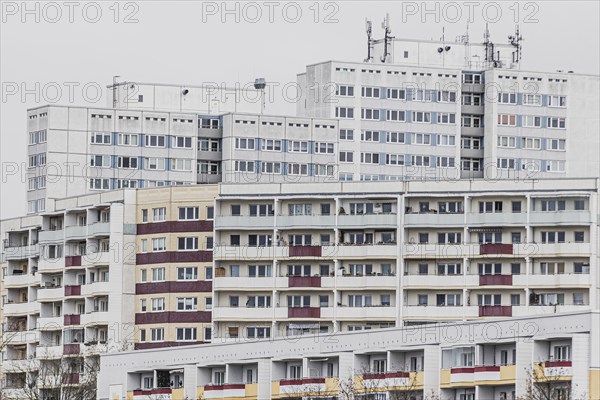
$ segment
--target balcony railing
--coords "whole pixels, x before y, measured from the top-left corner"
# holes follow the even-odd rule
[[[288,318],[320,318],[320,307],[288,307]]]
[[[68,267],[81,266],[82,264],[80,255],[75,255],[77,256],[66,256],[65,259],[65,267]]]
[[[63,347],[63,354],[68,355],[75,355],[80,354],[80,344],[78,343],[72,343],[70,344],[64,344]]]
[[[322,253],[322,246],[289,246],[289,257],[321,257]]]
[[[80,315],[78,314],[65,314],[64,317],[64,324],[65,326],[76,325],[80,325]]]
[[[483,286],[490,285],[512,285],[513,280],[512,279],[512,275],[479,275],[479,285]]]
[[[321,277],[311,277],[293,276],[289,276],[288,279],[288,287],[321,287]]]
[[[512,316],[512,306],[479,306],[479,317],[489,317],[493,316],[508,317]]]
[[[480,244],[480,255],[513,255],[513,244],[501,244],[497,243],[495,244]]]
[[[64,288],[65,296],[80,296],[81,294],[81,286],[79,285],[66,285]]]

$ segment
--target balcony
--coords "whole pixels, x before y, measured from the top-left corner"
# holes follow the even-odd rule
[[[4,331],[4,334],[2,336],[3,344],[15,344],[37,342],[39,341],[40,333],[38,330],[24,330],[20,331]]]
[[[359,229],[378,228],[385,228],[396,229],[398,225],[396,214],[371,214],[349,215],[338,215],[338,228],[342,229],[355,228]]]
[[[35,314],[40,312],[40,303],[36,301],[32,302],[11,303],[9,299],[9,302],[4,305],[4,316],[11,315],[22,315]]]
[[[560,226],[569,225],[589,225],[591,222],[591,215],[589,211],[582,210],[580,211],[562,211],[548,212],[534,211],[530,212],[530,224],[533,225]]]
[[[421,320],[419,319],[427,320],[431,319],[438,320],[459,320],[464,318],[468,318],[470,319],[478,317],[478,306],[436,306],[432,305],[426,306],[410,305],[404,307],[402,313],[403,317],[415,320]]]
[[[404,223],[405,227],[455,227],[464,225],[464,213],[407,213],[404,218]]]
[[[110,320],[110,315],[108,311],[96,311],[80,315],[81,325],[85,326],[100,325],[107,325]]]
[[[279,381],[279,395],[288,395],[292,396],[299,393],[323,393],[327,391],[326,378],[302,378],[304,379],[283,380]],[[275,390],[272,394],[276,394]]]
[[[231,261],[236,260],[271,260],[275,258],[279,259],[288,258],[288,247],[264,246],[259,247],[243,246],[216,246],[213,259],[218,260],[226,259]]]
[[[390,306],[380,306],[356,307],[338,306],[335,310],[335,318],[342,320],[355,320],[374,319],[379,320],[383,319],[388,320],[396,318],[397,308]]]
[[[110,222],[97,222],[91,224],[87,226],[88,231],[88,235],[93,236],[110,236],[111,231],[110,228]]]
[[[208,385],[204,386],[204,394],[203,399],[211,399],[238,398],[242,399],[246,397],[246,384],[224,384],[220,385]]]
[[[289,246],[289,258],[296,257],[322,257],[322,246]]]
[[[81,295],[86,296],[104,294],[108,294],[110,290],[110,286],[109,282],[94,282],[81,286]]]
[[[79,285],[67,285],[65,286],[64,287],[64,295],[67,296],[81,296],[81,286]]]
[[[479,306],[479,317],[512,317],[512,306]]]
[[[45,287],[38,290],[38,301],[40,302],[61,301],[64,296],[64,287]]]
[[[39,247],[38,243],[33,245],[22,246],[18,246],[12,247],[14,246],[6,247],[5,245],[5,250],[4,254],[6,261],[13,260],[19,260],[26,259],[30,257],[39,257]]]
[[[80,374],[78,373],[70,373],[68,374],[64,374],[62,378],[62,383],[65,385],[74,385],[79,384],[80,380]]]
[[[288,279],[288,287],[292,288],[293,287],[321,287],[321,277],[311,277],[293,276],[289,276]]]
[[[403,251],[405,257],[414,259],[433,258],[459,258],[472,257],[479,254],[479,244],[451,244],[405,243]]]
[[[353,275],[344,275],[336,277],[336,289],[361,289],[368,288],[372,289],[383,288],[396,288],[397,277],[393,275],[384,276],[386,275],[374,275],[355,276]]]
[[[80,354],[80,344],[78,343],[72,343],[70,344],[64,344],[63,347],[63,354],[66,355],[76,355]]]
[[[555,274],[549,275],[533,274],[528,277],[525,275],[517,275],[513,276],[513,284],[516,286],[526,286],[528,285],[537,288],[542,288],[546,287],[553,288],[558,286],[567,287],[589,287],[593,284],[590,279],[590,273],[586,274]]]
[[[77,256],[66,256],[65,259],[65,267],[78,267],[82,265],[82,257],[79,255],[75,255]]]
[[[54,346],[40,346],[42,345],[38,346],[36,350],[36,354],[38,358],[58,358],[62,357],[63,353],[63,347],[62,345]]]
[[[591,247],[590,243],[525,243],[523,244],[515,245],[515,255],[522,257],[530,256],[533,257],[549,256],[572,257],[585,257],[591,255]]]
[[[238,290],[242,288],[250,290],[259,289],[265,289],[272,290],[273,286],[273,277],[215,277],[212,282],[213,284],[214,290],[218,290],[233,289]],[[277,285],[278,288],[283,286]]]
[[[273,230],[275,220],[274,216],[256,216],[258,217],[250,216],[220,216],[215,219],[214,224],[216,230],[235,229],[246,229],[257,230],[264,229]]]
[[[541,305],[519,306],[514,306],[512,316],[517,317],[529,316],[542,315],[547,315],[565,313],[575,313],[583,311],[589,310],[590,308],[589,304],[583,304],[581,305]]]
[[[116,254],[114,255],[110,252],[92,252],[94,253],[89,253],[83,256],[81,261],[83,265],[107,265],[113,262],[119,262],[118,255]]]
[[[453,287],[462,289],[465,286],[478,286],[479,280],[477,275],[434,275],[430,274],[430,275],[409,274],[402,277],[403,286],[407,288],[421,288],[425,289],[440,288],[451,288]]]
[[[162,282],[158,282],[136,283],[136,294],[175,293],[211,292],[213,283],[212,281],[166,281]],[[244,278],[228,278],[220,277],[217,272],[215,275],[218,279],[214,281],[225,279],[238,279],[236,284],[237,285],[232,287],[239,290],[241,286],[246,286],[246,280],[240,281],[239,279],[246,279]],[[108,292],[109,285],[105,282],[99,282],[99,284],[106,285],[106,292]]]
[[[450,369],[450,383],[465,383],[469,382],[470,383],[474,381],[474,375],[475,367],[457,367]]]
[[[572,361],[547,361],[539,365],[534,366],[534,369],[539,371],[541,368],[541,374],[535,375],[542,377],[555,377],[558,379],[566,379],[570,378],[573,374]]]
[[[335,216],[331,215],[301,215],[297,216],[283,215],[281,216],[277,216],[277,227],[281,229],[291,228],[296,229],[301,229],[305,228],[312,229],[333,229],[335,222]]]
[[[506,285],[511,286],[513,282],[513,275],[479,275],[479,286],[487,286],[491,285],[496,286],[501,286]]]
[[[65,267],[65,258],[52,258],[40,257],[38,264],[38,272],[55,272],[63,270]]]
[[[287,317],[290,318],[320,318],[320,307],[289,307]]]
[[[467,213],[467,226],[525,226],[527,222],[527,213],[510,213],[507,212],[503,213]]]
[[[410,386],[410,373],[402,371],[400,372],[372,373],[365,373],[362,377],[362,381],[363,387],[368,389],[377,388],[405,387]]]
[[[71,240],[84,239],[87,235],[87,228],[84,224],[84,226],[69,226],[65,228],[65,240]]]
[[[60,242],[64,240],[64,230],[60,229],[62,230],[43,230],[39,232],[38,237],[40,243]]]
[[[478,366],[474,367],[474,379],[478,384],[489,385],[510,384],[514,384],[516,376],[516,370],[515,365],[504,365],[502,366],[494,365],[488,366]]]
[[[21,287],[35,285],[40,283],[40,274],[22,273],[24,274],[18,274],[6,275],[4,278],[4,286],[8,288],[13,287]]]
[[[31,359],[23,358],[25,359],[7,359],[2,361],[3,372],[8,373],[12,372],[17,373],[21,373],[27,371],[37,370],[39,367],[39,360]]]
[[[396,244],[380,245],[365,244],[363,245],[350,245],[331,246],[327,248],[323,252],[327,257],[347,259],[380,259],[384,258],[388,259],[397,257],[398,252],[398,248]]]
[[[143,400],[141,399],[148,400],[171,399],[173,389],[169,388],[153,388],[155,389],[134,390],[132,399],[135,400]]]
[[[44,317],[38,318],[37,323],[38,329],[41,331],[63,330],[62,329],[64,322],[64,316],[57,316],[53,317]]]
[[[493,244],[479,244],[479,255],[513,255],[513,244],[506,244],[497,243]]]
[[[64,326],[80,325],[81,323],[81,315],[79,314],[65,314],[64,317]]]

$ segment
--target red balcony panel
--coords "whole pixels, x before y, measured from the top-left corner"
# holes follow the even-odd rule
[[[325,382],[325,378],[306,378],[302,379],[280,380],[280,386],[293,385],[315,384],[324,384]]]
[[[513,244],[480,244],[480,255],[502,255],[506,254],[511,255],[513,254]]]
[[[81,294],[81,286],[79,285],[66,285],[64,288],[65,297],[66,296],[80,296]]]
[[[164,221],[166,222],[137,224],[137,234],[140,235],[148,234],[169,233],[198,232],[213,232],[213,221]]]
[[[138,283],[136,285],[136,294],[145,294],[168,293],[184,293],[207,292],[212,292],[212,281],[169,281],[167,282],[160,282]]]
[[[65,326],[76,325],[80,325],[80,315],[78,314],[69,314],[71,315],[65,314],[64,317],[64,324]]]
[[[410,374],[409,372],[389,372],[385,373],[367,373],[363,374],[363,379],[382,379],[403,378],[407,378],[411,375]]]
[[[213,251],[164,251],[166,252],[144,253],[136,254],[136,263],[140,265],[147,264],[189,262],[212,262]]]
[[[288,287],[321,287],[321,277],[307,277],[293,276],[289,276],[288,279]]]
[[[156,312],[136,313],[135,318],[135,323],[138,324],[179,323],[206,323],[211,322],[211,311],[198,311],[176,312],[164,311],[166,312]]]
[[[81,266],[82,264],[81,260],[81,256],[66,256],[65,259],[65,267]]]
[[[154,349],[158,348],[177,347],[204,344],[209,342],[196,341],[194,342],[182,342],[167,341],[163,342],[150,342],[134,343],[134,350]]]
[[[512,275],[479,275],[479,285],[483,286],[488,285],[512,285]]]
[[[500,366],[478,366],[474,367],[474,372],[499,372],[500,370]]]
[[[322,246],[289,246],[289,257],[321,257],[322,253]]]
[[[460,367],[456,368],[451,368],[451,374],[468,373],[474,373],[474,367]]]
[[[79,382],[79,374],[77,373],[69,373],[71,374],[66,374],[62,377],[63,379],[63,384],[78,384]]]
[[[223,390],[234,389],[245,389],[245,384],[222,384]]]
[[[479,317],[488,317],[495,316],[504,317],[508,317],[512,316],[512,306],[479,306]]]
[[[288,307],[288,318],[320,318],[320,307]]]
[[[72,343],[70,344],[64,344],[63,347],[63,354],[66,355],[73,355],[80,354],[80,344],[78,343]]]
[[[141,390],[134,390],[133,392],[134,396],[148,396],[166,394],[170,394],[172,393],[172,389],[168,388],[155,388],[157,389]]]
[[[544,363],[544,367],[546,368],[557,367],[570,367],[572,366],[572,362],[570,361],[548,361]]]

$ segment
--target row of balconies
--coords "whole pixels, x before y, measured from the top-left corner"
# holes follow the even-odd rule
[[[537,257],[548,256],[575,257],[590,256],[591,243],[570,243],[532,243],[510,244],[430,244],[406,243],[401,250],[405,258],[464,258],[484,256]],[[257,260],[303,258],[301,257],[340,259],[387,259],[396,258],[399,254],[398,245],[374,245],[367,244],[363,245],[313,246],[265,246],[261,247],[243,246],[215,246],[214,260]]]
[[[47,258],[43,257],[39,259],[38,268],[39,271],[46,271],[50,272],[64,269],[70,267],[81,267],[97,265],[108,265],[112,262],[122,262],[122,260],[114,257],[119,257],[111,252],[95,252],[84,255],[69,256],[58,258]]]
[[[493,226],[558,225],[579,225],[591,223],[591,213],[585,209],[580,211],[540,212],[514,213],[409,213],[404,216],[404,227],[454,227],[488,225]],[[219,230],[234,229],[245,229],[254,230],[263,228],[268,229],[275,228],[275,222],[278,229],[293,229],[308,228],[313,229],[354,228],[398,228],[398,219],[396,214],[367,214],[351,215],[345,214],[337,216],[337,226],[335,215],[306,215],[292,216],[288,215],[268,216],[220,216],[214,220],[215,229]]]
[[[5,247],[4,252],[4,256],[6,261],[13,260],[20,260],[39,256],[39,244],[31,244],[33,245],[17,246]]]
[[[91,236],[109,236],[111,232],[110,229],[110,222],[97,222],[89,225],[77,226],[68,226],[63,229],[57,230],[43,230],[39,232],[39,242],[43,243],[54,242],[65,240],[73,240],[82,239]]]
[[[397,307],[388,306],[353,307],[339,306],[337,307],[285,307],[263,308],[215,307],[212,312],[212,318],[216,321],[256,321],[293,319],[326,320],[397,320]],[[473,319],[481,317],[514,317],[560,313],[579,312],[588,305],[581,305],[567,305],[493,306],[472,306],[468,305],[456,306],[439,306],[431,305],[427,306],[409,305],[402,308],[402,318],[411,319],[437,319],[441,320],[454,319]]]
[[[415,288],[451,287],[458,288],[476,288],[482,286],[506,286],[522,288],[555,287],[587,287],[591,285],[588,274],[522,275],[486,275],[405,275],[400,278],[400,284],[404,289]],[[397,289],[397,280],[395,276],[377,275],[368,275],[366,276],[351,276],[274,277],[216,277],[213,281],[214,290],[238,290],[242,287],[247,290],[284,290],[288,288],[315,288],[344,290],[349,289]]]

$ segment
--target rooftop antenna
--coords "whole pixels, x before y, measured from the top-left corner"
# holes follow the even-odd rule
[[[383,22],[382,23],[382,27],[385,31],[384,45],[384,49],[383,54],[381,58],[381,62],[385,63],[388,55],[390,55],[389,50],[388,52],[388,47],[391,43],[391,40],[395,37],[391,36],[391,29],[389,23],[389,13],[387,13],[385,18]]]
[[[469,26],[468,21],[466,27],[466,32],[462,35],[457,36],[455,40],[458,43],[462,43],[465,47],[465,51],[464,64],[466,68],[470,67],[471,56],[470,52],[469,37]]]
[[[121,77],[119,76],[113,76],[113,85],[112,89],[113,103],[113,108],[116,108],[117,106],[118,99],[117,98],[117,79]]]
[[[517,24],[515,28],[515,34],[508,36],[509,41],[511,45],[515,47],[515,51],[512,52],[512,66],[520,67],[520,60],[522,56],[522,46],[520,42],[524,39],[520,34],[519,25]]]
[[[372,29],[372,23],[369,19],[365,19],[366,25],[366,31],[368,39],[368,50],[367,57],[364,62],[370,62],[373,58],[371,52],[373,48]]]
[[[490,39],[489,26],[486,22],[486,28],[484,34],[484,41],[483,43],[485,47],[485,54],[484,59],[486,66],[498,67],[499,63],[496,57],[494,50],[494,44]]]

